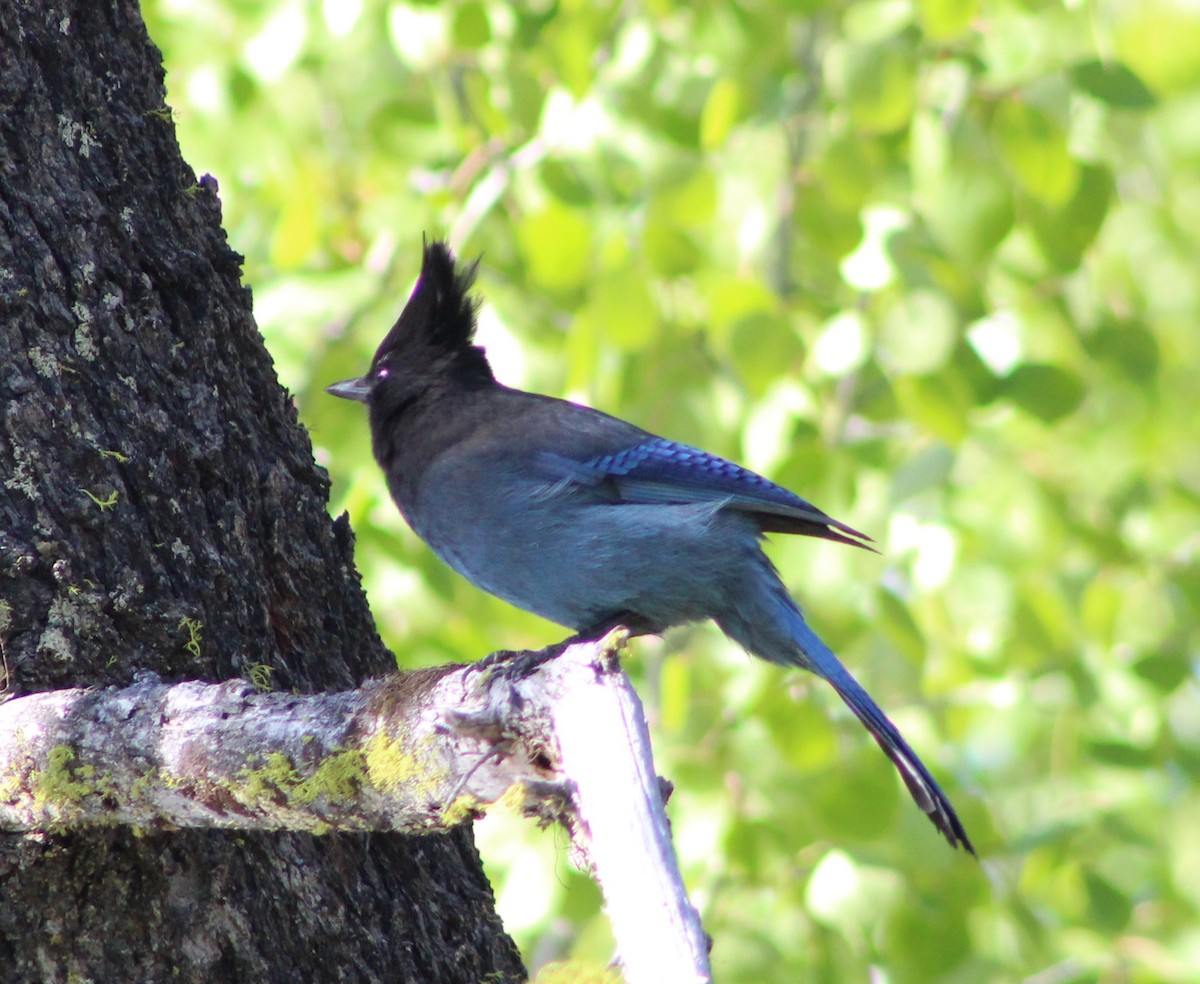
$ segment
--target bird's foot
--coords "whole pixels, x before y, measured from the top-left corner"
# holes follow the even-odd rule
[[[532,676],[538,669],[562,653],[570,641],[550,646],[540,651],[524,651],[498,650],[487,655],[473,665],[473,669],[488,674],[489,678],[500,678],[514,683]]]
[[[642,616],[626,612],[602,620],[570,637],[564,642],[564,646],[592,642],[601,642],[607,646],[614,644],[610,642],[617,633],[625,633],[618,645],[623,645],[627,639],[641,635],[654,634],[662,630],[653,625]]]
[[[618,617],[601,623],[587,630],[574,634],[561,642],[537,651],[498,650],[487,655],[473,665],[474,670],[484,672],[491,676],[499,674],[510,682],[515,682],[529,677],[545,664],[561,655],[570,646],[585,644],[594,644],[605,654],[615,658],[625,646],[630,637],[640,634],[638,620],[627,617]]]

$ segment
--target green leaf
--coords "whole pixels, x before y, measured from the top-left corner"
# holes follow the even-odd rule
[[[497,109],[493,101],[493,80],[485,73],[474,68],[463,73],[460,83],[468,105],[475,121],[489,131],[503,131],[507,126],[507,117]]]
[[[519,226],[518,236],[527,261],[530,279],[541,286],[558,291],[568,291],[581,287],[590,270],[591,246],[591,229],[583,215],[556,204],[551,204],[546,208],[525,218]]]
[[[864,230],[858,213],[840,209],[817,188],[799,190],[794,204],[793,223],[802,236],[803,245],[810,247],[810,252],[797,256],[797,264],[802,277],[815,278],[826,272],[840,283],[841,277],[838,267],[841,258],[853,251],[862,240]]]
[[[543,37],[556,68],[561,75],[560,81],[565,84],[576,99],[583,99],[593,82],[597,37],[590,31],[586,17],[556,18],[551,28],[544,33]]]
[[[650,206],[652,220],[671,222],[685,228],[701,226],[711,221],[716,209],[717,197],[717,185],[713,172],[708,168],[696,167],[682,174],[673,175],[656,190]]]
[[[895,381],[894,390],[903,412],[916,423],[951,445],[957,445],[966,436],[968,416],[972,403],[970,391],[956,374],[944,372],[933,376],[906,376]]]
[[[1044,364],[1024,364],[1013,371],[1003,382],[1002,394],[1014,403],[1044,422],[1051,423],[1073,412],[1081,403],[1085,394],[1084,386],[1079,377],[1056,366]]]
[[[546,90],[536,77],[524,71],[512,71],[507,81],[508,103],[506,107],[515,126],[527,131],[533,131],[537,128],[547,96]]]
[[[295,193],[287,196],[283,201],[271,250],[271,260],[274,266],[280,269],[295,268],[307,262],[319,244],[320,204],[323,200],[321,175],[315,172],[318,161],[314,159],[308,163],[302,163],[295,173]]]
[[[1102,226],[1116,192],[1111,174],[1106,167],[1088,164],[1079,167],[1079,179],[1073,195],[1058,208],[1037,200],[1031,202],[1029,213],[1031,226],[1045,254],[1060,270],[1068,271],[1077,267]]]
[[[657,306],[647,286],[645,276],[636,270],[628,268],[603,276],[589,288],[586,315],[595,322],[605,341],[624,351],[636,351],[646,347],[656,340],[658,323]]]
[[[595,197],[592,190],[580,168],[573,162],[552,157],[543,162],[540,167],[540,177],[546,188],[562,202],[572,206],[587,206],[593,204]]]
[[[452,30],[455,44],[470,49],[480,48],[491,40],[491,29],[486,9],[482,3],[468,2],[455,11]]]
[[[918,665],[923,661],[927,646],[924,636],[905,603],[892,592],[881,588],[875,592],[875,598],[880,616],[877,623],[887,636],[890,643],[897,649],[902,652],[911,663]]]
[[[978,0],[919,0],[918,9],[922,27],[926,37],[932,41],[946,41],[960,36],[968,29],[978,12]]]
[[[931,114],[918,114],[913,126],[910,157],[914,183],[916,208],[939,246],[957,260],[975,265],[985,260],[1011,230],[1015,216],[1014,194],[1011,181],[998,166],[985,137],[978,127],[966,122],[949,129],[944,120]]]
[[[823,782],[811,783],[811,802],[831,832],[836,831],[839,838],[877,839],[896,827],[896,818],[901,809],[908,807],[902,785],[894,771],[860,728],[848,731],[853,745],[838,757],[833,774]],[[855,798],[844,795],[847,784],[857,791]],[[871,803],[871,809],[863,809],[863,803]]]
[[[756,312],[734,322],[730,335],[730,350],[740,377],[754,396],[759,396],[780,378],[781,373],[799,357],[803,350],[799,339],[786,318],[774,313]]]
[[[1075,64],[1070,71],[1070,78],[1076,86],[1096,98],[1114,107],[1126,109],[1147,109],[1157,105],[1157,99],[1137,74],[1121,62],[1105,62],[1098,60],[1090,60]]]
[[[1087,341],[1088,351],[1097,358],[1102,359],[1117,369],[1132,382],[1143,384],[1151,383],[1159,375],[1162,359],[1157,338],[1154,333],[1142,325],[1133,323],[1112,323],[1103,325]]]
[[[834,137],[813,164],[817,184],[835,207],[848,211],[859,211],[875,191],[881,173],[887,165],[887,159],[878,139],[871,138],[865,139],[859,131],[848,131]]]
[[[701,253],[693,238],[681,230],[666,222],[648,222],[643,237],[643,246],[653,270],[663,276],[672,277],[692,272],[700,264]]]
[[[1030,195],[1046,204],[1057,207],[1066,203],[1075,190],[1078,182],[1078,167],[1069,152],[1065,127],[1044,111],[1017,98],[1012,98],[1002,104],[994,115],[992,131],[1003,159],[1020,186]]]
[[[973,946],[963,899],[959,898],[956,903],[934,907],[915,905],[895,909],[884,926],[880,927],[880,934],[885,942],[888,964],[898,964],[895,980],[917,982],[982,979],[988,975],[981,969],[976,973],[963,973],[964,962],[971,957]],[[939,872],[940,892],[952,891],[954,883],[945,877],[946,872]],[[909,941],[915,939],[938,940],[939,946],[912,947]],[[931,843],[930,852],[945,848]]]
[[[1088,923],[1102,932],[1117,933],[1126,927],[1132,914],[1133,907],[1131,899],[1108,880],[1091,871],[1084,871],[1084,877],[1088,900]]]
[[[724,143],[739,114],[741,99],[738,85],[735,80],[727,77],[717,80],[710,91],[700,118],[700,143],[704,149],[709,150],[719,147]]]
[[[719,334],[747,316],[775,311],[778,305],[778,299],[760,279],[736,276],[730,272],[712,271],[700,284],[709,314],[708,327]]]
[[[941,443],[934,443],[900,465],[892,474],[890,500],[892,504],[898,504],[928,489],[940,487],[947,481],[955,461],[954,451]]]
[[[654,269],[666,275],[675,275],[690,272],[699,263],[701,255],[694,238],[685,231],[709,222],[716,210],[717,188],[712,172],[697,168],[658,188],[647,209],[645,221],[644,244]]]
[[[1089,581],[1083,593],[1080,608],[1083,625],[1086,632],[1102,646],[1107,648],[1113,644],[1116,623],[1121,607],[1122,593],[1119,585],[1115,583],[1113,578],[1102,572]]]
[[[1200,47],[1200,11],[1190,4],[1146,0],[1129,7],[1116,22],[1116,50],[1125,64],[1159,94],[1182,93],[1200,83],[1200,61],[1196,54]]]
[[[931,290],[919,289],[903,294],[886,314],[879,340],[879,355],[885,367],[897,373],[919,375],[935,371],[943,365],[953,349],[957,335],[957,318],[953,307],[945,295]]]
[[[1162,653],[1148,656],[1138,661],[1133,668],[1135,673],[1164,693],[1171,693],[1191,675],[1191,668],[1185,653]]]
[[[854,45],[847,50],[842,68],[844,96],[853,122],[861,129],[871,132],[891,132],[908,126],[916,100],[916,65],[914,53],[909,45],[894,40],[885,43]]]
[[[1140,769],[1150,767],[1155,759],[1153,748],[1142,748],[1126,742],[1103,740],[1095,740],[1087,743],[1089,755],[1106,764],[1124,768]]]

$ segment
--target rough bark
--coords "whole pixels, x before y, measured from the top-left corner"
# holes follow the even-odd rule
[[[325,513],[327,485],[252,321],[249,291],[240,284],[240,259],[225,242],[214,181],[198,181],[180,157],[164,95],[161,63],[132,0],[24,1],[0,4],[0,668],[9,694],[130,682],[140,669],[174,680],[253,676],[286,691],[341,689],[391,668],[352,571],[350,530]],[[436,837],[179,832],[142,836],[117,829],[58,836],[0,835],[0,963],[5,981],[246,981],[388,980],[438,982],[520,979],[524,971],[497,918],[467,829]]]

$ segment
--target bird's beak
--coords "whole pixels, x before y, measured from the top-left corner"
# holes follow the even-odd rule
[[[366,402],[371,389],[369,382],[364,378],[353,378],[334,383],[326,388],[326,392],[341,398],[362,402]]]

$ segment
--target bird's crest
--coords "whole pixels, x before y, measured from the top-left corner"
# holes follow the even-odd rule
[[[491,379],[491,373],[482,349],[473,344],[476,326],[477,300],[470,294],[479,260],[464,267],[458,265],[448,245],[439,240],[424,243],[422,267],[418,280],[399,318],[380,344],[373,361],[373,366],[385,359],[390,363],[398,362],[410,367],[444,365],[449,362],[474,372],[482,371]]]

